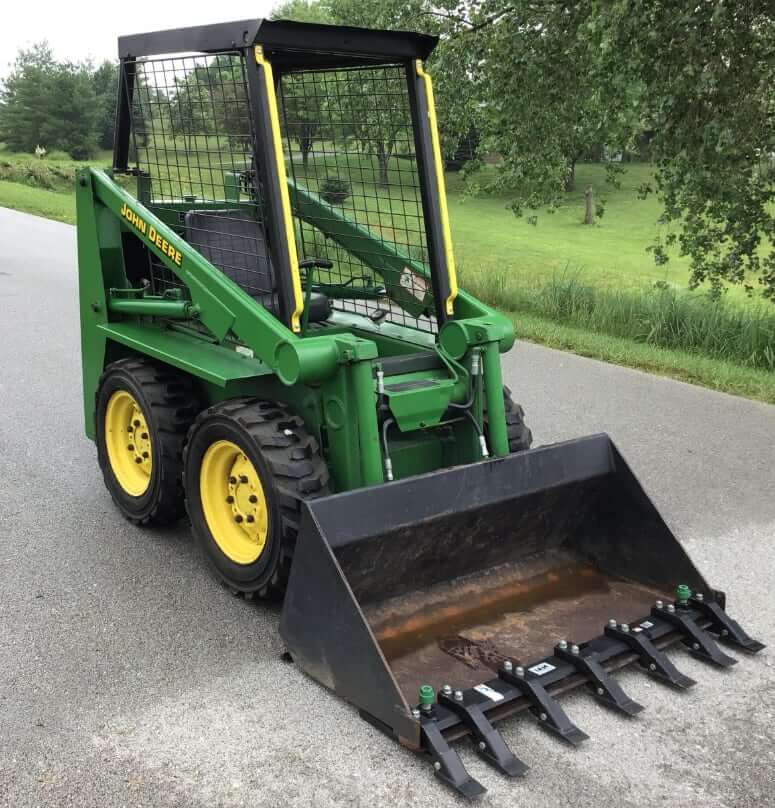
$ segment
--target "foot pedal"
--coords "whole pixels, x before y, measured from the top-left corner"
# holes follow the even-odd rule
[[[684,642],[689,649],[692,656],[720,667],[727,668],[737,664],[737,660],[721,651],[715,641],[704,629],[699,627],[687,606],[676,606],[670,604],[662,608],[652,607],[651,613],[653,617],[668,623],[678,630],[685,638]]]
[[[509,777],[521,777],[530,769],[527,765],[516,757],[510,750],[500,734],[486,717],[478,703],[466,703],[466,695],[461,691],[457,691],[453,694],[443,690],[438,693],[439,703],[460,717],[464,724],[470,729],[475,741],[477,751],[481,758]]]
[[[422,736],[425,748],[433,756],[435,775],[446,784],[467,798],[471,799],[485,793],[486,789],[475,779],[469,775],[458,755],[451,747],[439,729],[434,718],[424,718],[421,722]]]
[[[576,645],[568,645],[568,643],[562,643],[554,648],[554,655],[571,665],[588,679],[590,687],[595,698],[603,704],[624,713],[629,716],[634,716],[645,708],[628,696],[614,678],[609,675],[600,662],[598,654],[588,648],[580,648]]]
[[[701,594],[697,592],[689,601],[692,607],[701,612],[703,616],[710,620],[711,624],[708,630],[718,634],[722,640],[751,653],[756,653],[767,647],[762,643],[751,638],[734,619],[732,619],[716,601],[705,601]]]
[[[638,655],[642,667],[652,676],[677,688],[685,689],[696,684],[694,680],[680,672],[662,651],[658,649],[640,627],[630,630],[627,624],[617,624],[615,620],[611,620],[604,630],[605,635],[622,642]]]
[[[518,689],[521,693],[531,704],[531,712],[539,719],[539,725],[575,746],[588,739],[588,735],[579,729],[569,718],[561,706],[546,690],[540,682],[540,677],[534,675],[520,667],[512,668],[501,666],[498,671],[499,678]]]

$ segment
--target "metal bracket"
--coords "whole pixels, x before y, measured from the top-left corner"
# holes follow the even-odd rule
[[[591,690],[596,699],[606,706],[616,709],[630,716],[634,716],[643,710],[643,706],[631,699],[603,667],[596,652],[586,648],[580,648],[575,645],[564,647],[557,645],[554,650],[554,655],[571,665],[588,679]]]
[[[485,793],[486,789],[476,780],[469,775],[458,755],[450,746],[440,730],[434,718],[423,718],[421,722],[422,735],[425,746],[434,759],[434,767],[436,776],[446,784],[467,798],[471,799]]]
[[[531,704],[531,711],[538,719],[540,725],[575,746],[588,739],[588,735],[579,729],[569,718],[561,706],[546,690],[540,682],[540,677],[525,672],[519,667],[516,671],[508,670],[501,666],[498,671],[498,677],[509,684],[517,688],[521,693]],[[517,674],[522,670],[522,675]]]
[[[704,617],[708,618],[711,622],[709,630],[720,635],[721,639],[750,653],[756,653],[767,647],[762,643],[753,639],[743,630],[739,624],[726,613],[720,604],[714,601],[707,601],[694,595],[689,601],[692,607],[701,612]]]
[[[727,668],[737,664],[737,660],[724,653],[709,634],[703,629],[698,626],[688,607],[679,605],[677,608],[666,607],[660,608],[652,607],[651,615],[670,624],[685,636],[684,643],[689,649],[692,656],[720,667]]]
[[[685,689],[696,684],[694,680],[686,676],[679,671],[662,651],[657,648],[642,629],[634,630],[623,630],[618,623],[615,627],[612,620],[604,629],[605,635],[620,641],[638,654],[640,663],[649,674],[677,688]]]
[[[458,700],[453,696],[441,691],[437,694],[439,703],[458,715],[471,731],[476,742],[476,749],[481,758],[508,776],[513,777],[523,776],[529,769],[527,765],[516,757],[510,750],[500,734],[492,725],[483,712],[479,704],[475,703],[466,704],[464,695],[458,690],[458,694],[463,696],[463,700]]]

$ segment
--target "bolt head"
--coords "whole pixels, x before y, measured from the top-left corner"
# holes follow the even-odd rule
[[[136,456],[135,461],[137,464],[141,464],[142,462],[142,458]]]
[[[700,647],[699,643],[695,643],[697,642],[693,643],[692,648],[694,651],[698,651],[700,648]]]
[[[625,623],[622,623],[620,627],[621,631],[625,633],[629,633],[630,629],[629,625]]]
[[[133,451],[134,449],[134,445],[130,443],[131,444],[128,444],[127,448],[129,451]]]
[[[234,485],[237,483],[237,478],[233,476],[230,476],[228,479],[229,484]]]
[[[568,648],[568,642],[564,639],[559,641],[558,646],[560,649],[565,650]]]
[[[617,623],[616,619],[612,618],[611,617],[608,621],[608,626],[611,628],[617,628],[618,623]]]
[[[721,636],[725,636],[724,637],[728,636],[729,632],[727,629],[723,629],[721,632]]]
[[[486,744],[484,743],[486,742],[480,741],[478,745],[478,748],[482,751],[484,751],[486,748]]]
[[[541,712],[539,717],[541,721],[546,721],[548,717],[548,716],[545,712]]]
[[[248,477],[245,475],[240,475],[240,477],[239,479],[241,484],[247,484],[248,482]]]
[[[513,670],[513,663],[509,660],[505,660],[503,663],[503,668],[504,670],[509,672]]]
[[[452,694],[452,689],[450,685],[448,684],[444,684],[442,688],[442,692],[446,695],[448,696]]]
[[[255,521],[255,519],[253,515],[252,514],[248,514],[246,518],[246,521],[249,523],[254,523]]]
[[[603,688],[602,687],[598,687],[596,691],[598,696],[603,696],[605,692]]]
[[[457,701],[461,701],[461,703],[464,699],[464,696],[462,691],[461,690],[458,690],[454,691],[454,699]]]
[[[650,663],[649,668],[650,672],[651,670],[652,672],[657,670],[657,667],[655,663]]]
[[[520,666],[517,666],[515,670],[515,674],[519,677],[524,677],[525,675],[525,671],[524,667]]]
[[[141,422],[137,419],[136,418],[133,422],[133,424],[135,427],[139,427]]]
[[[660,610],[663,609],[664,605],[664,604],[662,600],[657,600],[655,604],[656,608]]]
[[[235,521],[238,523],[242,523],[243,521],[243,517],[239,514],[235,516]]]
[[[411,712],[412,712],[412,717],[418,720],[421,716],[420,710],[416,708],[413,708]]]
[[[435,761],[433,765],[435,770],[438,771],[441,769],[441,764],[439,761]]]
[[[249,503],[253,504],[257,503],[258,499],[256,495],[255,494],[251,494],[249,498]]]
[[[672,604],[668,604],[667,608],[667,612],[671,614],[675,613],[675,606]]]
[[[703,602],[704,598],[704,594],[700,592],[696,592],[694,596],[695,600],[699,602]]]
[[[570,647],[571,654],[575,655],[579,655],[580,651],[579,646],[575,644]]]
[[[134,427],[130,425],[130,426],[127,427],[127,432],[131,433],[134,431]]]
[[[226,503],[229,504],[233,504],[234,502],[234,497],[231,495],[230,495],[226,497]]]

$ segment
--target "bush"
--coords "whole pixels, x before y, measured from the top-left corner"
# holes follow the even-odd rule
[[[351,194],[351,186],[346,180],[336,177],[327,177],[320,183],[320,195],[324,200],[330,204],[341,205]]]
[[[656,284],[638,291],[601,289],[582,282],[576,273],[565,273],[540,286],[529,287],[521,285],[502,272],[478,272],[465,278],[468,288],[488,303],[508,311],[529,313],[563,324],[658,347],[688,352],[749,367],[775,371],[775,308],[767,303],[747,305],[726,300],[712,300],[705,294],[680,291],[664,284]]]

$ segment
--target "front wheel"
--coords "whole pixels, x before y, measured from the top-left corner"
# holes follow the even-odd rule
[[[533,438],[531,430],[526,426],[523,407],[513,401],[510,389],[504,386],[503,391],[505,413],[509,450],[509,454],[524,451],[531,447]],[[487,417],[485,413],[485,431],[487,431]]]
[[[316,441],[307,432],[301,419],[275,403],[251,399],[238,399],[216,405],[202,413],[191,428],[184,457],[184,483],[187,507],[195,537],[217,578],[233,591],[251,596],[275,597],[284,591],[298,528],[302,499],[327,494],[328,474]]]

